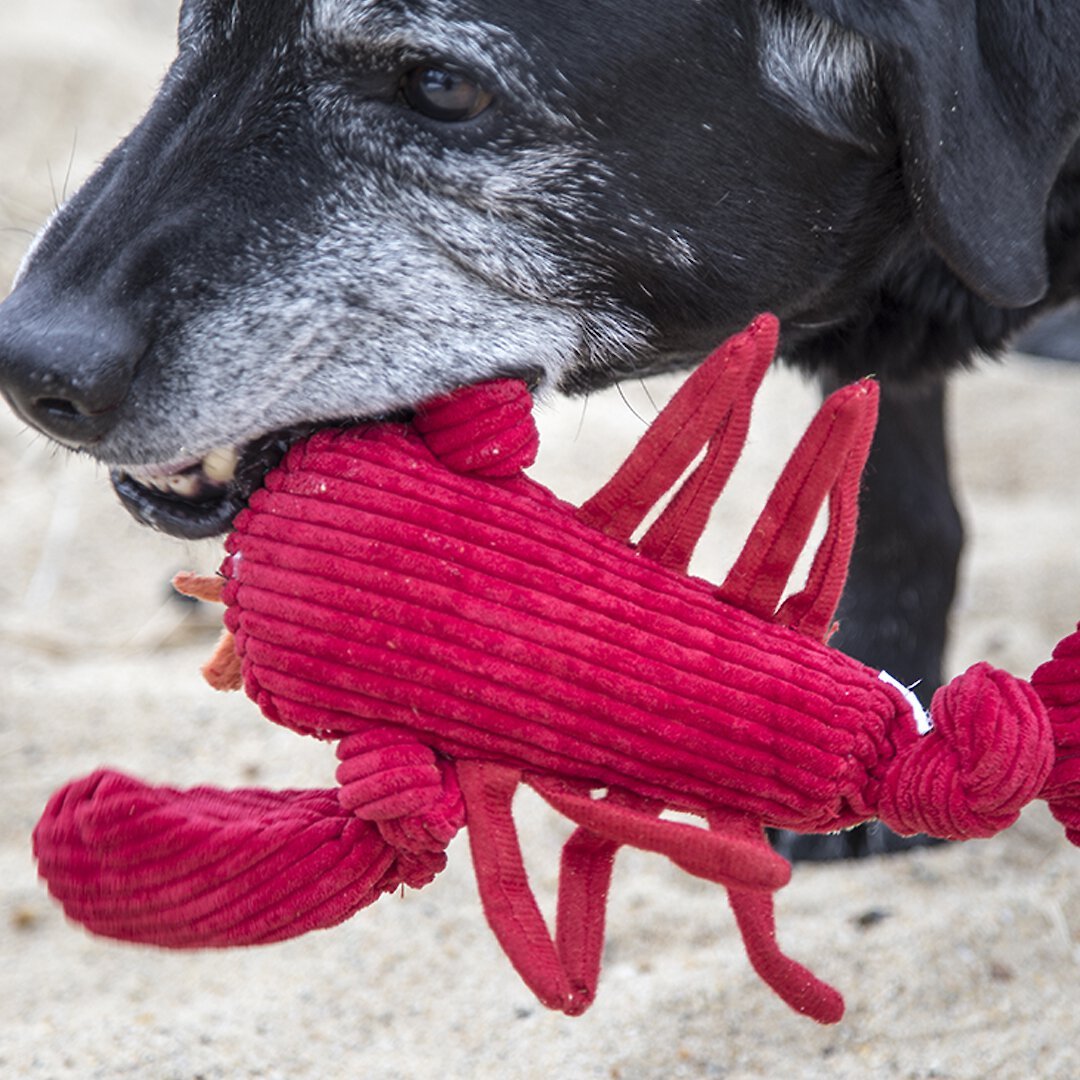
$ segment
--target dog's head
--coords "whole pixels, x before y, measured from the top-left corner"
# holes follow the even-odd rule
[[[985,71],[987,33],[1018,29],[965,21],[952,3],[880,5],[836,0],[667,0],[663,3],[483,0],[183,0],[177,58],[147,116],[41,233],[0,313],[0,385],[17,413],[58,440],[111,464],[121,497],[142,520],[190,537],[222,531],[281,445],[313,425],[392,413],[457,385],[509,373],[574,390],[629,374],[689,363],[760,309],[771,308],[795,325],[836,319],[839,300],[888,271],[891,252],[918,234],[972,287],[994,302],[1030,303],[1044,285],[1041,216],[1054,171],[1063,110],[1033,126],[1009,67],[1013,112],[1003,114]],[[1003,135],[990,151],[1002,184],[979,174],[979,138]],[[1006,42],[998,66],[1017,59]]]

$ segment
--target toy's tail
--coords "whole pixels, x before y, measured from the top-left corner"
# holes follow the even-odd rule
[[[33,836],[40,874],[69,917],[103,936],[172,948],[224,947],[274,942],[339,923],[401,883],[418,885],[430,880],[446,861],[443,851],[403,859],[373,821],[361,819],[340,804],[337,791],[222,790],[206,787],[183,790],[150,786],[117,772],[103,770],[65,786],[49,802]]]
[[[952,840],[988,837],[1012,825],[1025,805],[1041,793],[1054,760],[1054,739],[1045,710],[1030,683],[980,662],[936,692],[932,702],[933,729],[920,736],[913,721],[906,735],[901,729],[893,734],[899,744],[897,754],[882,779],[878,815],[883,822],[902,835],[921,833]]]
[[[1065,826],[1067,838],[1074,844],[1080,846],[1080,628],[1058,643],[1050,659],[1036,670],[1031,681],[1049,714],[1054,736],[1055,752],[1054,764],[1042,793],[1055,817]]]
[[[1037,669],[1029,682],[979,663],[938,691],[932,704],[933,730],[920,737],[912,735],[898,752],[882,783],[878,816],[899,833],[925,832],[948,840],[990,836],[1011,824],[1030,799],[1044,797],[1072,843],[1080,846],[1080,628],[1057,644],[1051,659]]]

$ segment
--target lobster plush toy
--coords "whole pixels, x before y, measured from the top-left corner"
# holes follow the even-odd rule
[[[69,785],[52,798],[34,834],[40,872],[69,915],[98,934],[175,948],[236,946],[274,941],[338,923],[399,885],[422,887],[443,867],[449,839],[466,826],[486,917],[514,966],[543,1003],[575,1015],[590,1006],[599,976],[606,898],[615,852],[623,844],[661,853],[689,872],[724,886],[754,969],[790,1006],[824,1023],[840,1019],[842,997],[779,950],[772,895],[789,880],[790,866],[765,842],[765,827],[822,832],[878,818],[896,830],[954,839],[989,836],[1010,825],[1033,797],[1044,797],[1074,843],[1080,841],[1080,632],[1066,639],[1029,682],[979,663],[936,693],[929,718],[906,688],[827,646],[855,531],[858,488],[876,417],[876,386],[867,380],[837,392],[823,406],[790,460],[736,563],[720,587],[686,574],[691,553],[744,443],[754,394],[776,348],[777,322],[765,315],[720,349],[687,381],[606,487],[577,509],[524,475],[538,447],[530,394],[522,382],[502,381],[466,388],[420,409],[411,423],[379,423],[319,433],[293,448],[236,521],[220,578],[179,580],[182,590],[225,602],[227,634],[206,672],[214,686],[243,686],[269,720],[337,744],[339,788],[325,791],[170,790],[104,770]],[[563,850],[555,932],[545,926],[526,877],[510,807],[515,789],[524,782],[577,825]],[[789,574],[827,497],[826,530],[802,589],[783,600]],[[637,543],[631,543],[649,510],[701,458]],[[702,827],[660,817],[666,807],[700,816]]]

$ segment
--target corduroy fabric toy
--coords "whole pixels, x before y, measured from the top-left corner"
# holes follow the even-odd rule
[[[767,845],[764,827],[831,832],[876,817],[898,831],[957,839],[989,836],[1011,824],[1031,798],[1045,797],[1075,844],[1080,838],[1080,633],[1067,638],[1030,683],[979,663],[936,694],[929,719],[901,685],[826,646],[855,531],[858,487],[876,416],[877,387],[867,380],[830,396],[799,444],[727,579],[719,587],[685,573],[693,548],[744,443],[753,397],[776,348],[776,321],[765,315],[718,350],[684,385],[607,486],[577,509],[524,475],[538,445],[527,387],[509,380],[467,388],[422,408],[411,423],[381,423],[319,433],[293,448],[237,518],[220,579],[184,578],[179,588],[225,602],[228,633],[206,674],[217,687],[243,686],[269,720],[337,744],[339,789],[327,791],[173,790],[104,770],[67,786],[52,798],[34,834],[40,871],[69,916],[101,935],[177,948],[243,945],[274,941],[340,922],[388,890],[426,885],[445,864],[445,845],[466,824],[485,915],[512,963],[544,1004],[574,1015],[589,1007],[597,984],[612,860],[621,844],[659,852],[689,872],[724,886],[754,969],[792,1007],[824,1023],[840,1019],[841,995],[781,952],[775,937],[772,894],[789,880],[790,866]],[[550,934],[528,885],[510,804],[523,782],[578,825],[563,850],[555,932]],[[783,600],[789,574],[827,497],[827,525],[804,588]],[[637,543],[630,542],[648,513],[700,455],[700,461]],[[660,818],[665,808],[699,815],[705,827]]]

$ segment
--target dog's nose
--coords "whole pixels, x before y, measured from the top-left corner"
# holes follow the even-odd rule
[[[0,309],[0,391],[21,418],[59,442],[74,448],[87,447],[102,440],[117,422],[119,410],[126,397],[144,346],[135,330],[124,319],[106,311],[66,310],[62,307],[44,308],[19,302],[18,291]]]

